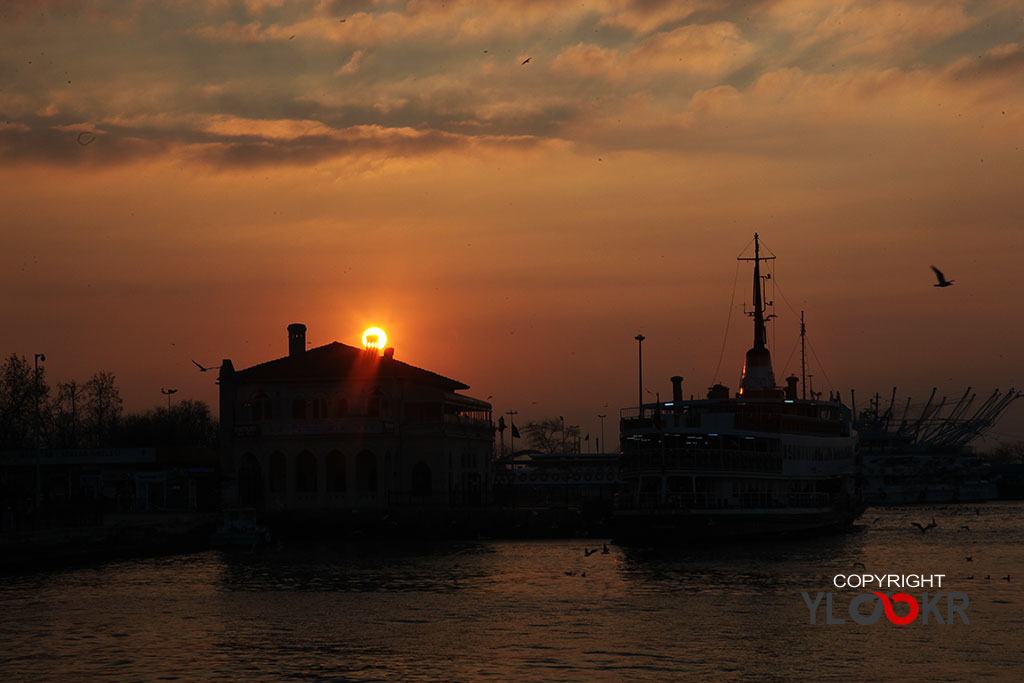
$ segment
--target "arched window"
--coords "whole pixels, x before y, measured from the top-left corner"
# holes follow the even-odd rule
[[[347,399],[341,396],[337,396],[334,401],[334,418],[343,418],[348,416],[348,403]]]
[[[292,403],[292,419],[305,419],[307,416],[307,405],[306,400],[302,397],[296,397]]]
[[[333,451],[327,455],[326,468],[326,487],[328,492],[339,493],[344,493],[347,487],[346,474],[346,465],[343,454],[338,451]]]
[[[251,417],[252,421],[257,422],[267,421],[273,419],[272,403],[269,396],[261,391],[253,397],[249,405],[251,413]]]
[[[296,462],[296,478],[295,485],[297,493],[315,493],[317,490],[317,462],[315,456],[308,451],[304,451],[298,455]]]
[[[284,493],[286,489],[287,473],[287,466],[284,454],[280,452],[274,452],[270,457],[270,464],[269,468],[270,476],[270,491],[273,493]]]
[[[356,461],[356,489],[361,492],[375,492],[377,488],[377,468],[375,455],[369,451],[363,451],[358,454]]]
[[[383,393],[379,388],[375,388],[369,397],[367,402],[366,417],[380,417],[383,400]]]
[[[413,468],[411,480],[411,491],[413,495],[420,496],[429,496],[432,492],[432,478],[431,471],[428,465],[420,460]]]
[[[327,401],[323,396],[313,397],[311,406],[312,410],[312,417],[315,419],[323,419],[327,417]]]

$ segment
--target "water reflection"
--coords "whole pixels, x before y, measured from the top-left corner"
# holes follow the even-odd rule
[[[1017,641],[1022,625],[1020,583],[997,578],[1018,572],[1024,558],[1023,505],[988,505],[980,509],[956,508],[871,510],[859,532],[817,538],[662,549],[609,547],[609,553],[586,553],[602,546],[602,540],[395,544],[283,544],[259,553],[218,551],[108,563],[60,571],[7,577],[0,585],[0,669],[13,680],[100,677],[110,680],[192,679],[477,679],[592,680],[708,678],[768,680],[883,680],[898,675],[918,679],[1005,678],[1006,672],[1023,664]],[[833,574],[865,571],[946,573],[951,587],[971,594],[971,626],[811,625],[800,591],[828,591]],[[909,522],[934,515],[939,526],[924,536]]]

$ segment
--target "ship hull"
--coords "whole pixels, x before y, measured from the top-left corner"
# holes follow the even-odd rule
[[[687,511],[669,510],[621,511],[614,517],[613,536],[619,543],[644,542],[670,543],[725,540],[834,532],[849,528],[862,512],[863,508],[819,508],[809,509],[797,509],[691,510]]]

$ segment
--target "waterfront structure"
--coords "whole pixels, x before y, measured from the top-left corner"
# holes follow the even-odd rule
[[[754,235],[754,258],[740,258],[754,262],[753,296],[754,344],[746,355],[739,391],[731,398],[727,387],[715,384],[703,400],[683,400],[682,377],[672,377],[672,401],[646,404],[622,410],[620,422],[622,491],[616,501],[615,519],[619,537],[703,538],[773,533],[847,526],[864,510],[857,481],[857,464],[851,411],[836,398],[827,401],[797,397],[797,377],[787,378],[786,388],[777,387],[767,342],[761,262],[775,257],[761,257],[759,239]]]
[[[457,392],[470,388],[457,380],[395,360],[393,347],[382,349],[378,335],[367,335],[362,349],[336,342],[306,350],[306,325],[294,324],[288,326],[288,355],[238,371],[227,358],[220,368],[220,411],[225,505],[248,505],[263,511],[309,514],[432,508],[436,510],[482,506],[490,501],[494,431],[489,403]]]
[[[864,496],[868,505],[921,504],[977,502],[995,499],[999,494],[997,476],[992,472],[990,464],[973,452],[969,444],[994,426],[999,418],[1022,394],[1012,389],[1006,392],[995,391],[975,407],[976,396],[969,387],[956,403],[947,403],[946,396],[935,401],[937,389],[933,389],[925,406],[912,409],[910,397],[901,411],[897,405],[895,386],[887,409],[881,411],[881,397],[876,393],[855,422],[864,472]]]

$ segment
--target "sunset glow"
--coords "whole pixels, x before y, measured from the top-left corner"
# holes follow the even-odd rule
[[[402,339],[396,358],[458,379],[525,421],[560,415],[596,434],[598,417],[636,403],[636,333],[644,332],[644,389],[666,396],[670,375],[683,375],[685,395],[701,395],[716,381],[736,389],[750,335],[743,307],[750,291],[734,260],[756,231],[777,258],[775,311],[768,333],[777,378],[794,371],[800,310],[806,311],[815,389],[867,396],[899,386],[897,402],[913,399],[1024,386],[1024,317],[1014,302],[1024,244],[1024,27],[1019,4],[1002,0],[806,2],[697,2],[502,0],[319,2],[5,2],[0,10],[0,172],[4,246],[0,253],[0,351],[28,356],[45,348],[47,378],[83,380],[99,369],[115,373],[129,410],[162,405],[161,385],[217,406],[215,380],[190,364],[230,358],[240,368],[284,356],[288,322],[304,321],[311,347],[349,339],[371,319]],[[1024,440],[1024,401],[1016,402],[997,431]],[[930,264],[940,268],[956,286],[934,289]]]

